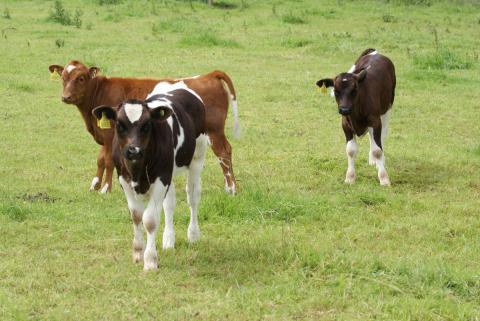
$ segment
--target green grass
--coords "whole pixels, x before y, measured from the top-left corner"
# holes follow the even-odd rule
[[[475,1],[279,1],[227,0],[212,8],[200,1],[62,1],[69,12],[83,11],[81,28],[47,21],[54,1],[6,1],[0,9],[11,18],[0,20],[0,94],[3,99],[0,111],[0,320],[428,320],[478,320],[480,316],[480,208],[480,130],[477,122],[480,75],[478,30],[479,6]],[[187,242],[188,209],[183,188],[185,178],[177,178],[176,250],[159,254],[160,270],[144,274],[142,266],[131,263],[132,229],[124,197],[116,181],[112,194],[104,196],[87,191],[95,170],[97,146],[87,132],[76,108],[60,103],[61,83],[49,80],[48,64],[63,64],[74,58],[99,66],[108,76],[177,77],[201,74],[218,68],[230,74],[237,89],[243,137],[233,141],[234,165],[240,189],[237,197],[224,196],[222,174],[213,153],[207,153],[200,211],[201,242],[191,246]],[[352,187],[343,184],[346,167],[345,144],[334,100],[317,92],[315,81],[348,70],[361,51],[372,46],[393,59],[397,73],[397,91],[386,148],[387,167],[392,181],[392,188],[380,188],[374,168],[367,165],[368,138],[361,139],[357,167],[358,180]],[[231,120],[229,116],[226,133],[231,136]]]

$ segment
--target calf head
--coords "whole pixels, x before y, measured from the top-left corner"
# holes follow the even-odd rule
[[[92,112],[97,119],[104,117],[115,122],[115,128],[121,154],[128,164],[138,163],[139,165],[144,164],[145,154],[151,140],[152,132],[154,129],[154,123],[158,121],[164,121],[172,115],[173,111],[170,105],[162,101],[149,99],[145,101],[135,100],[129,100],[121,104],[116,108],[108,106],[98,106]]]
[[[329,78],[318,80],[316,84],[320,87],[334,87],[334,92],[336,101],[338,106],[338,110],[340,114],[344,115],[348,115],[352,114],[356,101],[358,97],[358,84],[365,80],[367,72],[363,69],[357,73],[342,73],[338,75],[333,79]]]
[[[92,80],[100,70],[98,67],[91,67],[89,68],[80,62],[75,60],[68,63],[65,68],[59,65],[50,65],[48,70],[52,73],[56,72],[61,76],[63,83],[63,87],[62,100],[64,103],[77,105],[82,103],[92,84]]]

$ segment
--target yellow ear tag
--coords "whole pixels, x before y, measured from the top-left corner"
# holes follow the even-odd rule
[[[55,81],[60,79],[60,76],[56,71],[55,69],[54,71],[50,73],[50,80]]]
[[[326,88],[325,83],[323,83],[321,87],[320,88],[320,89],[322,93],[323,94],[327,94],[327,86]]]
[[[107,129],[111,128],[109,119],[107,119],[105,112],[102,112],[102,116],[101,118],[97,120],[97,126],[102,129]]]

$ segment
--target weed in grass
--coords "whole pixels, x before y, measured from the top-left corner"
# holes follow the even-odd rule
[[[64,39],[56,39],[55,42],[55,44],[59,49],[64,47],[65,43]]]
[[[72,21],[70,15],[66,9],[64,7],[61,1],[57,0],[54,2],[54,6],[50,14],[49,19],[50,20],[59,23],[63,25],[71,25]]]
[[[223,1],[215,1],[213,4],[213,6],[220,9],[224,9],[229,10],[237,8],[237,5],[234,3]]]
[[[307,21],[303,17],[295,15],[291,12],[289,14],[285,15],[282,16],[282,20],[284,23],[291,24],[305,24],[306,22]]]
[[[392,16],[394,15],[388,14],[384,14],[382,17],[383,21],[386,23],[398,22],[397,21],[396,17]]]
[[[194,46],[205,47],[214,47],[214,46],[230,48],[236,48],[241,47],[237,41],[230,39],[226,39],[216,36],[214,32],[210,31],[201,31],[184,37],[180,40],[180,44],[184,46],[191,46],[196,47]]]
[[[123,0],[100,0],[98,1],[99,5],[117,5],[123,3]]]
[[[82,10],[78,9],[76,9],[75,14],[73,20],[73,26],[74,24],[77,28],[81,28],[82,24],[82,20],[81,18],[83,14]]]
[[[0,215],[3,215],[7,217],[11,220],[19,222],[22,222],[26,220],[30,213],[30,210],[16,203],[14,204],[7,204],[1,205],[0,210]]]
[[[6,7],[3,12],[3,18],[7,19],[11,19],[11,17],[9,9]]]
[[[306,39],[300,39],[291,37],[282,41],[282,46],[290,48],[297,48],[304,47],[312,43],[312,40]]]

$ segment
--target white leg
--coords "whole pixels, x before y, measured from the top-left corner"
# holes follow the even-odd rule
[[[89,190],[92,191],[93,191],[96,185],[100,180],[99,177],[94,177],[92,180],[91,185]]]
[[[390,185],[390,181],[385,166],[385,159],[383,150],[377,144],[374,139],[370,141],[374,143],[371,145],[373,145],[371,153],[375,161],[377,170],[378,172],[378,176],[380,183],[380,185],[384,186],[388,186]],[[383,137],[383,128],[382,130],[382,135]],[[381,141],[385,139],[381,138]],[[383,144],[382,142],[382,146],[383,148]],[[373,138],[373,133],[372,136]]]
[[[379,162],[380,164],[378,167],[378,175],[380,183],[383,186],[390,186],[391,184],[390,180],[385,167],[385,143],[387,135],[391,110],[389,110],[383,115],[381,115],[382,130],[381,134],[382,154],[381,161]]]
[[[197,212],[201,194],[201,172],[203,168],[205,155],[205,151],[207,144],[207,138],[202,134],[197,140],[195,153],[189,168],[186,188],[187,198],[190,208],[190,221],[187,234],[189,242],[194,242],[200,239],[200,230],[198,224]]]
[[[355,138],[353,138],[347,142],[346,148],[346,152],[348,160],[348,166],[346,174],[345,183],[351,184],[355,182],[356,175],[355,170],[355,158],[358,151],[358,147]]]
[[[127,200],[128,207],[130,212],[133,224],[134,237],[132,243],[133,247],[132,256],[133,260],[135,263],[139,262],[143,260],[144,242],[143,236],[143,232],[141,228],[142,217],[144,210],[144,206],[142,202],[136,199],[134,191],[128,183],[120,175],[119,180],[122,187]]]
[[[165,225],[163,235],[163,249],[170,249],[174,248],[175,243],[174,218],[174,211],[176,204],[176,196],[175,187],[173,181],[172,181],[163,204],[163,206],[165,217]]]
[[[160,214],[167,190],[168,186],[164,185],[158,177],[150,189],[151,195],[147,205],[147,207],[143,214],[143,222],[145,229],[147,232],[147,242],[144,254],[144,270],[158,269],[158,260],[155,242],[156,234],[160,221]]]

